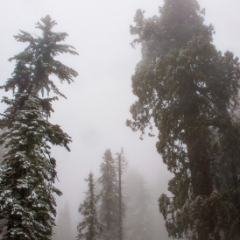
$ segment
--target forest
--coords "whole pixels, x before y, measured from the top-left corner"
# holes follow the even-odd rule
[[[100,34],[103,28],[97,27],[97,17],[93,17],[93,28],[98,34],[91,39],[102,52],[95,52],[81,45],[81,40],[77,40],[78,46],[66,44],[72,37],[62,30],[61,24],[68,29],[62,18],[60,24],[47,13],[39,19],[31,33],[20,29],[14,37],[15,44],[20,46],[9,59],[10,73],[1,84],[0,141],[0,239],[5,240],[161,240],[174,239],[199,240],[240,240],[240,117],[239,108],[240,64],[237,51],[219,50],[215,40],[215,27],[205,20],[207,11],[195,0],[165,0],[159,2],[157,12],[149,16],[144,9],[135,9],[128,34],[131,40],[125,43],[124,36],[112,34],[111,29],[106,30],[104,41]],[[117,41],[108,46],[107,38],[112,35],[140,53],[136,58],[125,55]],[[129,85],[120,85],[125,73],[130,67],[132,72],[126,80]],[[113,64],[108,51],[116,54],[120,59]],[[86,28],[78,29],[82,36],[90,31],[86,21]],[[88,54],[88,58],[72,61],[73,57],[80,59],[85,50]],[[8,44],[3,53],[16,49]],[[116,10],[109,13],[114,21]],[[130,89],[132,98],[126,97]],[[130,111],[122,108],[125,103]],[[105,23],[111,25],[108,18]],[[121,30],[122,25],[115,25]],[[116,102],[121,102],[118,109]]]

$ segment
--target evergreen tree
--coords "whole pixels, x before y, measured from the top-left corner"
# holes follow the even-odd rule
[[[77,239],[80,240],[97,240],[99,235],[99,224],[97,216],[96,205],[96,201],[97,201],[94,190],[94,184],[93,173],[90,173],[88,177],[85,181],[89,182],[88,183],[88,190],[86,193],[86,197],[83,203],[81,205],[80,203],[79,211],[83,216],[83,220],[79,223],[78,228],[77,226],[78,234]]]
[[[144,182],[144,177],[137,172],[132,171],[128,177],[127,180],[126,195],[128,199],[127,205],[126,220],[126,231],[125,235],[127,240],[139,240],[154,239],[154,231],[152,223],[153,223],[154,219],[152,212],[151,205],[152,205],[150,196],[149,192],[146,187],[145,180]]]
[[[34,94],[44,96],[45,91],[48,95],[51,91],[56,95],[65,97],[58,89],[51,77],[54,75],[59,79],[61,83],[65,81],[69,83],[73,82],[73,77],[77,77],[77,72],[63,64],[54,58],[60,54],[67,53],[77,55],[77,53],[72,46],[58,43],[64,41],[68,34],[64,32],[53,32],[52,29],[57,23],[49,16],[41,19],[41,22],[36,23],[36,27],[42,31],[42,37],[34,37],[30,34],[22,30],[15,38],[19,42],[28,43],[27,48],[22,52],[14,56],[10,61],[15,60],[16,64],[12,77],[7,80],[4,86],[1,87],[6,91],[11,90],[20,92],[29,91],[34,86]],[[21,107],[20,102],[18,107]]]
[[[118,232],[119,240],[122,240],[123,238],[123,218],[125,214],[125,206],[123,198],[123,194],[122,177],[124,171],[127,163],[125,158],[124,155],[123,149],[122,148],[120,153],[117,153],[116,163],[117,167],[118,179],[117,178],[118,184]]]
[[[239,62],[229,51],[224,54],[217,51],[212,42],[213,27],[204,25],[203,12],[195,0],[165,0],[159,17],[155,16],[149,19],[144,19],[144,11],[138,10],[135,17],[136,25],[131,27],[131,33],[138,36],[133,42],[133,46],[139,42],[142,46],[142,60],[137,66],[132,81],[133,93],[139,98],[131,107],[133,121],[128,120],[127,123],[134,131],[141,130],[143,135],[147,126],[151,127],[151,117],[159,131],[157,148],[168,168],[175,175],[169,183],[169,190],[173,195],[172,199],[163,194],[159,200],[160,210],[165,219],[168,232],[171,237],[178,238],[188,235],[192,239],[204,240],[209,239],[239,239],[239,230],[240,208],[240,184],[237,178],[240,167],[239,148],[240,139],[239,124],[236,120],[235,111],[238,106],[238,97],[240,73]]]
[[[51,124],[48,120],[52,111],[52,101],[57,100],[57,97],[47,98],[40,98],[40,95],[51,90],[56,94],[63,96],[58,90],[53,81],[49,79],[51,74],[55,74],[61,81],[71,82],[73,77],[77,75],[75,71],[67,67],[58,61],[54,60],[55,56],[61,53],[66,53],[77,54],[70,46],[57,43],[63,41],[67,35],[66,33],[55,33],[51,31],[52,27],[57,24],[47,15],[41,23],[37,23],[37,28],[42,30],[44,36],[35,38],[28,33],[23,31],[16,37],[17,41],[29,43],[29,46],[21,53],[15,56],[11,60],[16,60],[16,65],[12,76],[2,88],[6,91],[13,90],[13,100],[4,96],[3,101],[9,106],[5,112],[4,117],[1,121],[1,126],[5,127],[4,132],[0,135],[1,142],[8,151],[4,154],[0,169],[0,218],[5,220],[2,229],[3,239],[16,240],[30,239],[47,240],[51,239],[52,231],[54,224],[55,208],[56,204],[53,194],[61,195],[61,192],[53,186],[56,176],[56,160],[50,156],[50,144],[62,146],[69,150],[68,144],[71,142],[71,138],[61,130],[60,126]]]
[[[101,203],[99,213],[99,218],[101,226],[101,238],[104,240],[118,240],[118,187],[115,167],[113,158],[110,150],[108,148],[104,154],[103,161],[100,167],[101,176],[99,179],[100,184],[102,185],[102,189],[100,195]]]
[[[61,192],[53,186],[56,174],[55,168],[56,164],[55,159],[50,157],[50,147],[48,142],[57,143],[68,148],[67,144],[70,142],[70,138],[56,125],[50,124],[46,119],[42,112],[42,104],[46,101],[35,97],[29,96],[21,94],[28,98],[25,102],[23,108],[18,113],[11,127],[0,137],[7,142],[5,146],[10,150],[4,155],[4,160],[0,170],[1,181],[0,182],[0,199],[1,217],[7,220],[5,231],[4,239],[49,239],[52,233],[52,226],[54,225],[55,205],[55,200],[51,193],[61,194]],[[14,105],[16,100],[10,101]]]
[[[57,219],[56,230],[56,240],[66,240],[64,239],[70,240],[74,240],[75,238],[73,232],[71,217],[70,212],[69,206],[68,202],[66,202],[63,208],[60,212]]]

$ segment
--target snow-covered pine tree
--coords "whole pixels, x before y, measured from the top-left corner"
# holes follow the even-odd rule
[[[6,141],[5,147],[9,149],[5,154],[3,163],[0,169],[0,207],[1,217],[7,221],[4,227],[4,235],[3,239],[31,239],[50,239],[52,232],[52,226],[54,225],[55,207],[56,203],[52,193],[61,194],[61,192],[53,186],[56,174],[55,168],[56,164],[55,159],[50,157],[50,147],[48,143],[56,144],[64,146],[68,149],[67,145],[71,140],[69,136],[63,132],[59,126],[49,123],[43,113],[42,105],[47,103],[46,99],[42,99],[26,94],[22,94],[17,99],[11,100],[5,98],[4,101],[12,105],[21,98],[25,98],[23,108],[19,110],[14,122],[12,122],[12,127],[7,129],[5,133],[1,135],[1,139]]]
[[[94,185],[93,173],[90,173],[87,179],[84,180],[88,182],[88,190],[86,193],[86,197],[83,203],[81,205],[80,203],[79,211],[82,215],[83,216],[83,220],[79,223],[77,228],[78,232],[77,239],[80,240],[97,240],[99,235],[99,225],[96,208],[96,203],[97,199],[95,194]]]
[[[32,35],[22,30],[15,38],[19,42],[28,43],[27,48],[22,52],[9,59],[10,61],[15,60],[16,62],[16,66],[11,78],[8,79],[3,87],[6,91],[11,90],[15,91],[16,89],[20,92],[26,91],[34,85],[35,90],[35,94],[44,96],[45,92],[49,93],[51,91],[57,95],[65,97],[58,89],[51,77],[55,75],[61,83],[65,81],[69,83],[73,82],[73,78],[78,75],[76,71],[57,60],[54,58],[57,56],[64,53],[69,53],[74,55],[78,55],[73,46],[58,43],[64,41],[68,34],[64,32],[53,32],[52,29],[57,23],[49,16],[41,19],[41,22],[36,23],[36,27],[42,31],[42,36],[33,37]]]
[[[114,164],[114,160],[111,152],[108,148],[104,154],[103,161],[100,167],[101,176],[99,179],[100,184],[102,185],[102,189],[100,194],[101,198],[100,210],[99,214],[99,218],[101,226],[101,239],[106,240],[118,240],[118,187],[116,174],[116,170]]]
[[[55,193],[59,195],[62,193],[53,186],[56,175],[55,167],[56,163],[55,159],[50,156],[50,144],[62,146],[69,150],[68,144],[72,140],[68,135],[61,130],[60,126],[51,124],[47,119],[52,111],[52,101],[59,99],[56,97],[40,99],[41,94],[48,93],[52,90],[57,95],[64,96],[49,78],[52,73],[59,78],[61,82],[66,81],[70,83],[77,74],[73,69],[67,67],[58,61],[54,60],[55,56],[61,53],[66,53],[77,54],[71,46],[60,44],[58,42],[63,41],[67,35],[66,33],[55,33],[51,31],[52,27],[57,24],[47,15],[41,23],[37,23],[37,27],[44,31],[42,37],[34,37],[23,31],[16,37],[17,41],[24,42],[28,42],[29,46],[21,53],[15,56],[11,60],[16,60],[16,65],[12,76],[2,88],[6,91],[13,90],[14,95],[12,100],[4,96],[3,101],[9,105],[1,122],[1,127],[5,127],[5,131],[1,134],[0,138],[4,148],[8,149],[0,168],[0,218],[5,220],[1,229],[3,233],[3,239],[20,240],[30,239],[33,240],[47,240],[51,239],[52,229],[54,225],[55,207],[55,199],[52,194]]]

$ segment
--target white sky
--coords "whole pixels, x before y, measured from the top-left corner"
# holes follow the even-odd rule
[[[158,181],[163,188],[159,190],[159,196],[167,187],[167,183],[170,175],[161,161],[161,157],[156,151],[155,144],[158,139],[146,137],[144,141],[139,140],[140,133],[134,133],[125,126],[126,119],[131,118],[129,111],[130,106],[137,99],[132,95],[131,84],[131,76],[134,72],[135,65],[140,59],[140,51],[131,48],[130,43],[133,39],[129,32],[129,27],[133,20],[136,10],[140,8],[146,11],[146,16],[152,16],[158,13],[158,7],[162,6],[163,0],[124,0],[120,1],[106,0],[17,0],[0,0],[0,26],[1,34],[0,41],[1,51],[0,64],[1,68],[0,75],[0,81],[1,85],[9,78],[15,65],[6,61],[11,57],[24,49],[24,44],[17,43],[13,37],[20,29],[35,34],[40,33],[35,28],[35,23],[48,14],[59,24],[54,30],[66,32],[70,34],[65,43],[72,45],[77,49],[79,56],[64,55],[61,59],[64,63],[78,71],[79,75],[71,85],[63,84],[57,84],[68,99],[62,99],[54,105],[55,112],[52,116],[51,121],[62,126],[63,130],[72,136],[73,142],[70,146],[71,154],[59,147],[52,149],[53,156],[57,159],[59,183],[56,184],[65,194],[57,201],[61,207],[65,200],[69,201],[72,213],[77,213],[77,209],[84,196],[83,192],[87,186],[83,180],[91,170],[97,175],[103,154],[108,147],[112,150],[113,155],[123,147],[130,165],[138,167],[149,183]],[[199,4],[206,9],[206,24],[212,23],[216,31],[214,42],[219,50],[224,51],[228,50],[233,51],[236,56],[240,56],[239,38],[240,14],[239,16],[240,0],[200,0]],[[7,107],[1,103],[0,113]],[[6,94],[2,90],[1,97]],[[76,222],[77,218],[72,220]]]

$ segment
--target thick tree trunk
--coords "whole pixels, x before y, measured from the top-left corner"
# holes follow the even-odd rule
[[[211,163],[207,151],[207,141],[204,141],[204,139],[199,139],[197,135],[189,138],[187,144],[189,163],[191,175],[191,180],[194,200],[197,196],[201,196],[205,198],[210,197],[213,191],[213,185],[211,173]],[[214,233],[215,237],[215,240],[220,240],[220,233],[215,231],[215,214],[213,211],[211,215],[210,213],[207,220],[208,222],[208,230],[205,226],[199,227],[197,233],[198,237],[196,238],[199,240],[207,240],[210,233]],[[201,220],[204,221],[204,219]]]

